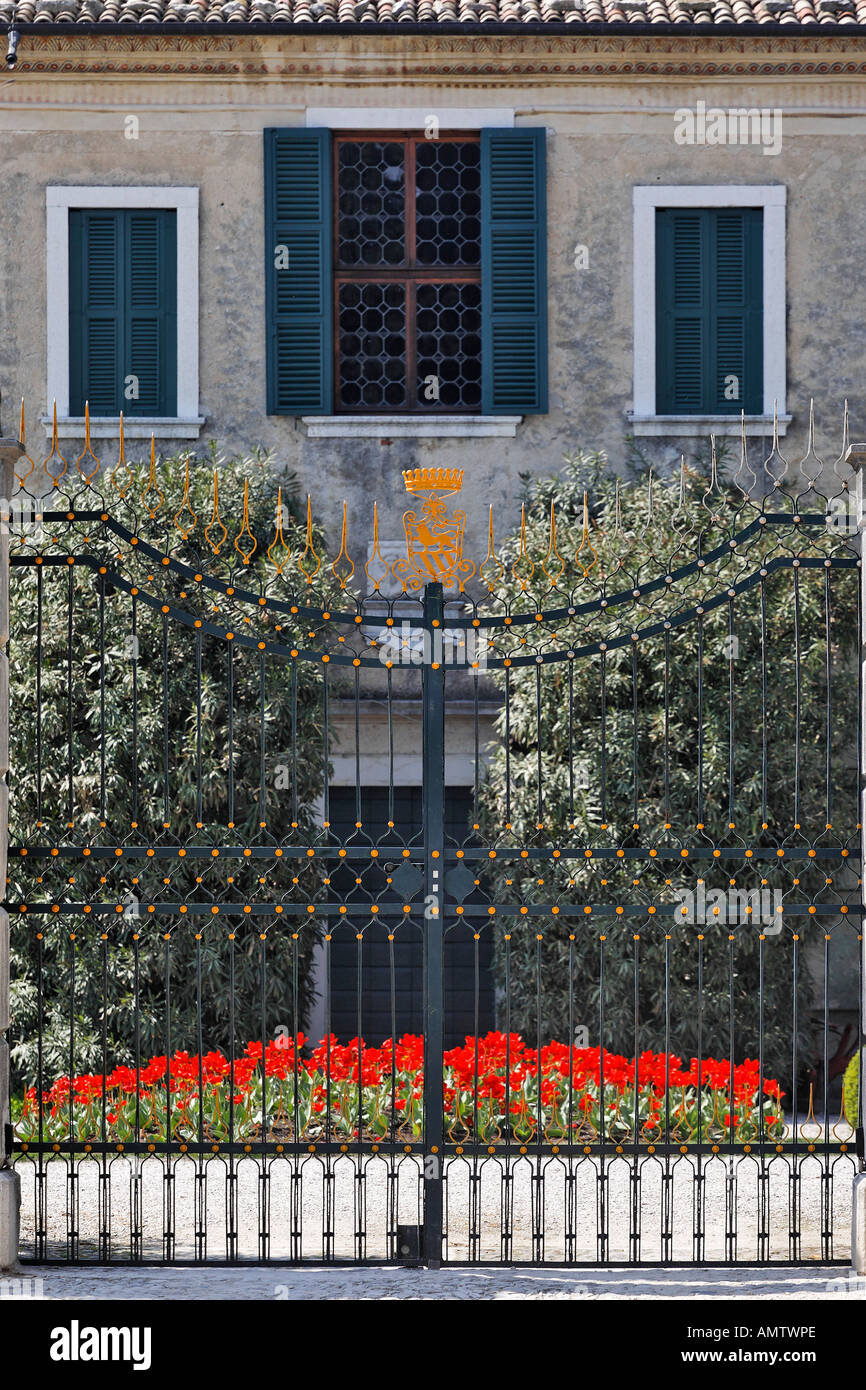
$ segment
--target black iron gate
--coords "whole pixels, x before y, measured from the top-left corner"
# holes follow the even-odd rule
[[[155,463],[140,481],[122,464],[101,496],[84,474],[13,512],[11,865],[8,891],[18,989],[13,1028],[16,1162],[23,1182],[24,1257],[44,1261],[424,1261],[588,1264],[845,1260],[858,1120],[835,1077],[863,1028],[847,996],[862,998],[857,792],[859,561],[847,511],[808,488],[796,497],[765,476],[765,496],[693,477],[632,491],[605,484],[557,516],[542,488],[512,544],[472,566],[441,499],[460,479],[438,473],[406,479],[427,501],[425,532],[408,513],[406,558],[388,569],[375,536],[365,593],[356,598],[345,519],[339,556],[328,562],[310,512],[299,520],[278,498],[275,528],[264,474],[213,476],[205,525],[200,474]],[[331,1033],[335,955],[353,967],[354,1035]],[[364,1038],[371,969],[392,1008],[389,1037]],[[398,1036],[397,1005],[416,980],[418,1026]],[[454,786],[471,808],[462,832],[445,813]],[[399,824],[403,787],[421,800],[421,823]],[[379,787],[379,818],[365,818],[364,786]],[[445,1016],[465,1026],[465,1045],[445,1036]],[[303,1036],[317,1008],[323,1037]]]

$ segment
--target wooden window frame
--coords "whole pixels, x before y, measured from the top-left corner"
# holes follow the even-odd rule
[[[481,263],[474,267],[456,266],[419,265],[417,261],[416,214],[416,172],[415,149],[419,143],[449,144],[464,140],[480,146],[480,131],[456,130],[431,140],[414,130],[334,130],[332,141],[332,218],[333,310],[334,414],[382,414],[382,406],[342,405],[340,398],[340,344],[339,303],[341,285],[398,283],[405,287],[406,359],[406,405],[386,406],[386,413],[396,415],[479,414],[481,405],[454,405],[435,401],[423,406],[417,399],[416,295],[419,284],[481,284]],[[339,260],[339,223],[340,215],[339,150],[343,143],[377,143],[404,144],[406,150],[405,169],[405,263],[398,266],[367,265],[360,267],[341,267]]]

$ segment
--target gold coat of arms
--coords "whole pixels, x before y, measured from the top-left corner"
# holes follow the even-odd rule
[[[457,588],[461,591],[476,567],[462,555],[466,518],[465,511],[458,509],[449,514],[444,500],[462,489],[463,470],[419,468],[402,472],[407,492],[422,501],[421,511],[407,510],[403,516],[407,550],[405,560],[401,559],[394,564],[393,571],[408,591],[417,592],[428,582],[439,581],[445,590]]]

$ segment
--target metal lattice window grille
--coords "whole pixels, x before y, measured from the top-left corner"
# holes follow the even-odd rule
[[[480,146],[477,135],[436,139],[388,136],[338,137],[334,143],[335,214],[334,237],[336,270],[335,321],[337,409],[343,412],[477,412],[481,406],[481,195]]]

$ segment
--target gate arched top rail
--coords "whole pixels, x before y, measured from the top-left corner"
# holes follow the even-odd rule
[[[642,601],[707,568],[715,562],[732,557],[740,545],[761,532],[763,527],[827,528],[827,513],[811,513],[791,516],[783,512],[763,512],[746,527],[698,558],[630,590],[622,589],[598,599],[546,609],[532,605],[523,612],[448,616],[447,627],[457,629],[485,629],[555,623]],[[365,599],[359,598],[357,611],[343,611],[296,602],[297,594],[284,599],[265,591],[254,592],[207,573],[206,568],[193,566],[150,544],[105,511],[72,510],[35,512],[35,518],[43,522],[93,522],[101,525],[155,563],[160,572],[168,572],[241,603],[248,603],[309,621],[358,626],[365,621]],[[729,587],[725,594],[703,600],[702,609],[709,611],[725,601],[732,588],[737,594],[756,585],[763,576],[781,567],[856,567],[860,563],[854,552],[830,555],[822,551],[814,556],[778,556],[767,564],[765,573],[757,572]],[[11,565],[67,565],[70,556],[10,556]],[[104,564],[99,557],[71,552],[71,559],[95,568]],[[696,607],[667,620],[675,627],[699,615]],[[115,571],[104,570],[107,580],[128,592],[131,586]],[[194,625],[196,619],[170,604],[171,616]],[[418,598],[404,592],[388,604],[420,603]],[[201,630],[215,636],[223,635],[215,625],[201,624]],[[140,598],[153,607],[161,601],[139,591]],[[610,639],[608,648],[627,644],[632,638]],[[282,644],[268,644],[274,651],[288,655],[291,651]],[[665,629],[663,625],[642,631],[647,637]],[[352,664],[352,659],[334,655],[336,664]],[[584,647],[577,654],[592,655],[593,647]],[[512,664],[527,664],[527,660],[515,658]],[[341,554],[345,553],[345,532],[341,544]],[[382,602],[375,594],[367,598]],[[240,645],[258,645],[254,640]]]

